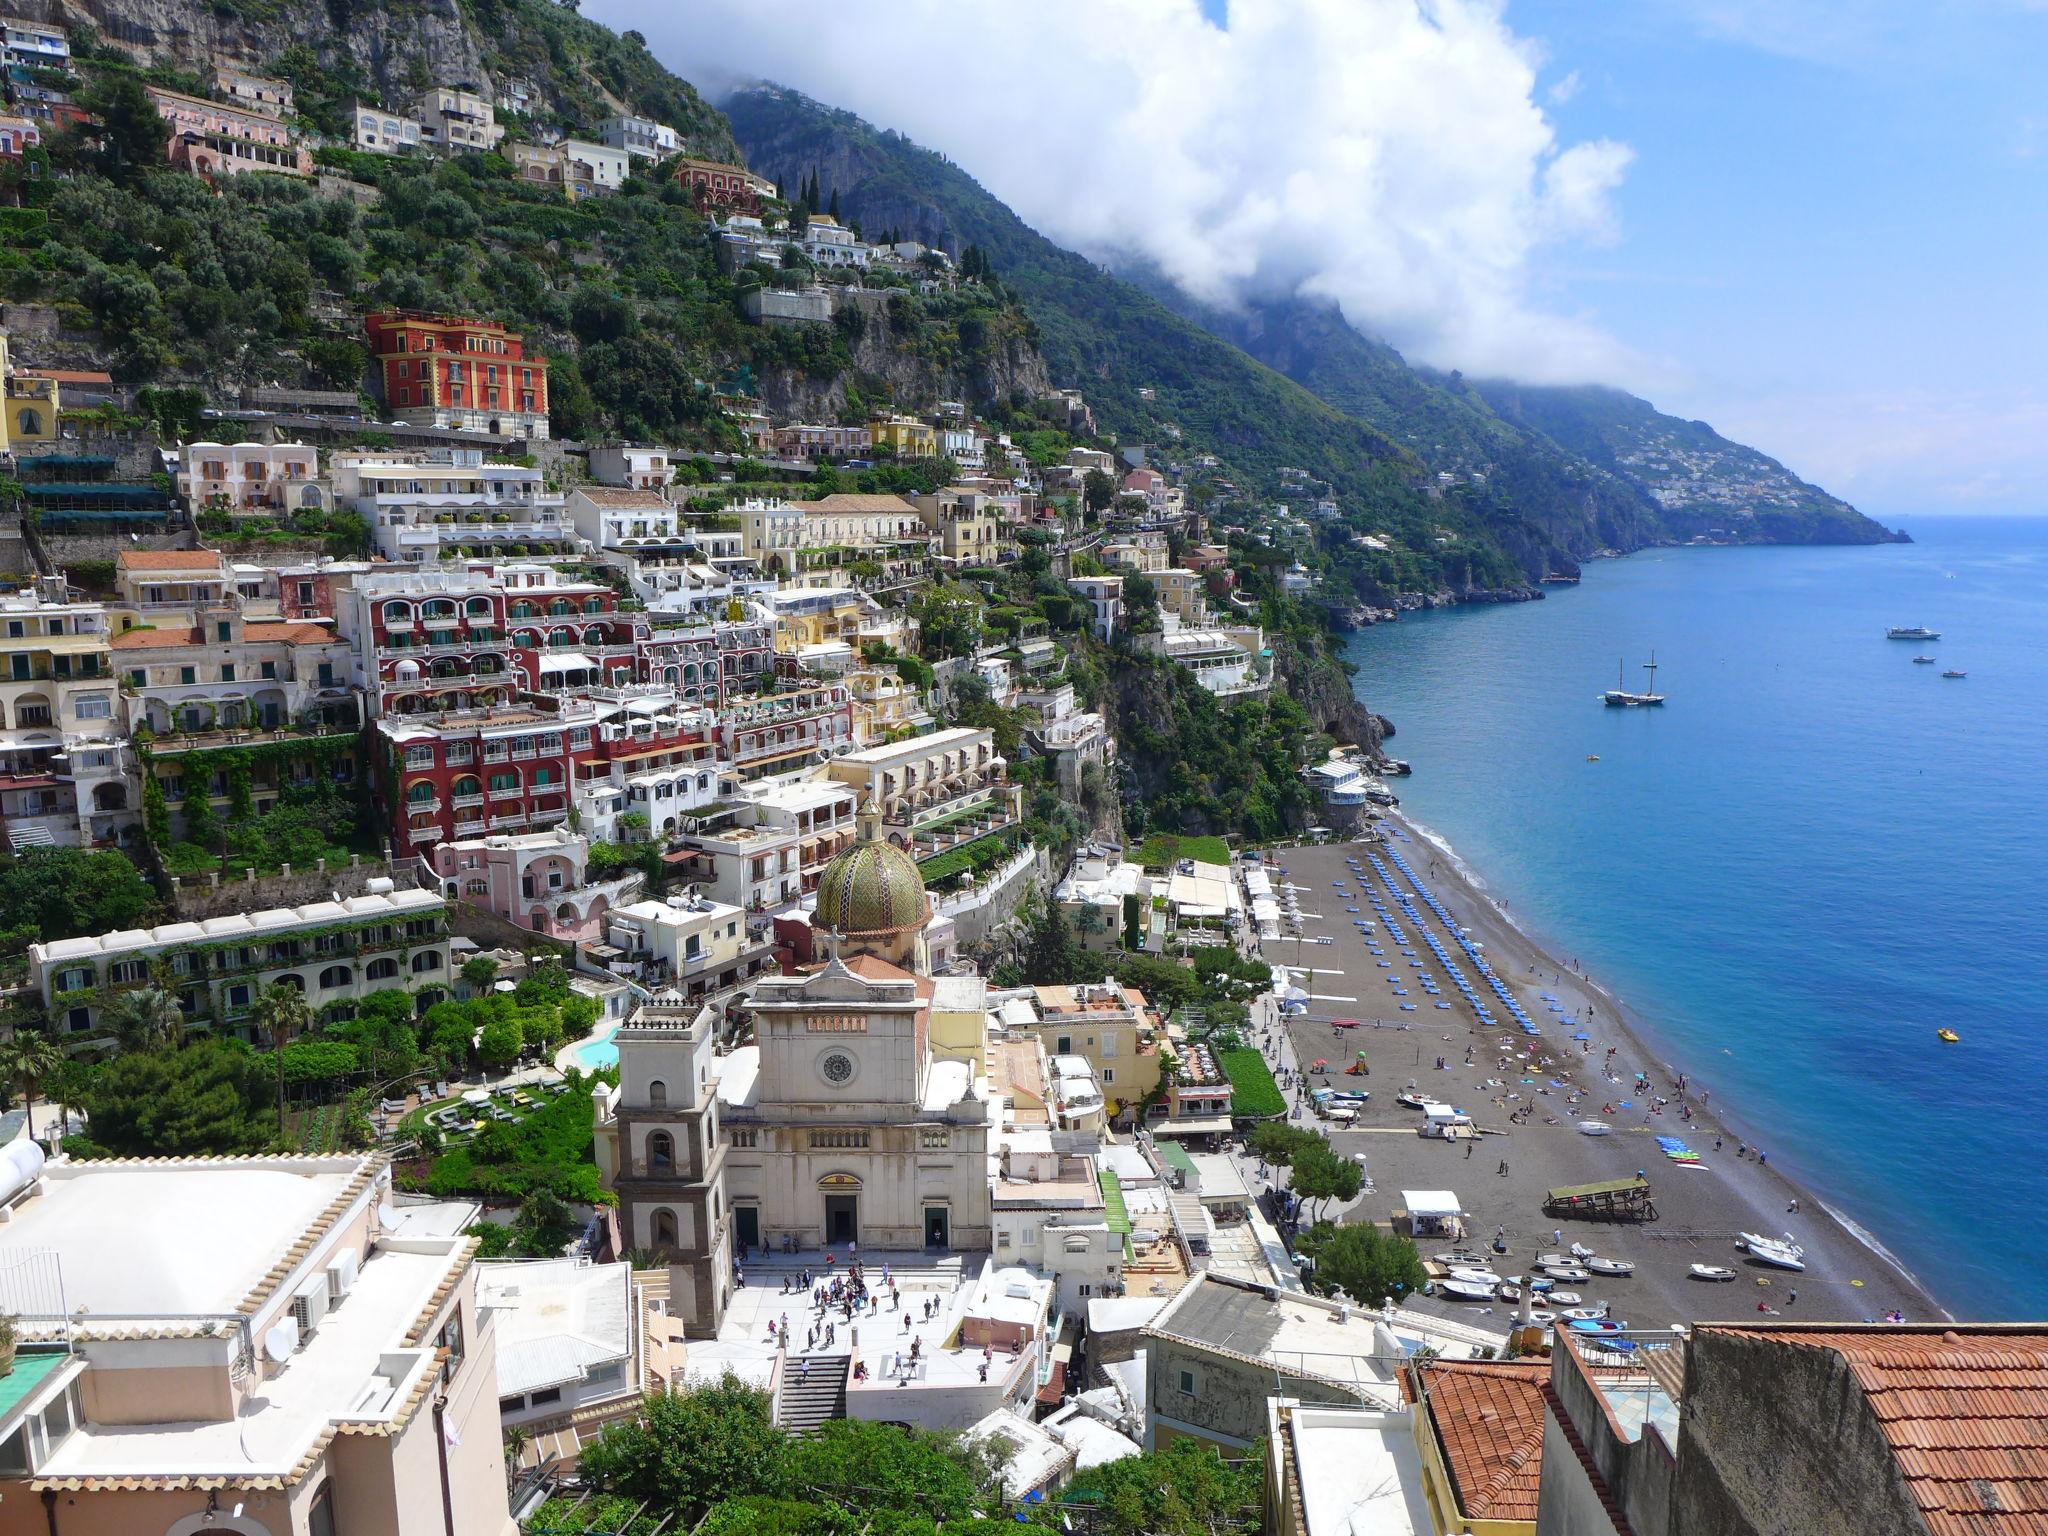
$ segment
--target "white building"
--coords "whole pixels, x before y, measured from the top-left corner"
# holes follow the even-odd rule
[[[588,879],[588,841],[563,824],[544,831],[438,843],[429,856],[431,871],[449,901],[464,900],[530,930],[558,939],[574,941],[597,940],[610,909],[634,899],[645,880],[638,872],[594,883]]]
[[[350,105],[352,147],[365,152],[391,154],[418,148],[423,141],[423,127],[418,117],[381,108],[373,103],[358,100]]]
[[[624,956],[612,969],[635,976],[646,986],[669,986],[694,999],[738,985],[772,960],[771,947],[751,941],[742,909],[691,892],[661,900],[644,900],[611,909],[605,920],[605,941]]]
[[[595,126],[594,133],[601,144],[639,159],[654,160],[678,153],[682,147],[680,135],[674,128],[651,119],[627,114],[604,118]]]
[[[682,546],[686,541],[678,507],[655,490],[605,485],[578,485],[568,492],[566,502],[567,517],[579,537],[600,548],[633,551],[650,546]]]
[[[504,136],[504,128],[496,123],[494,103],[465,85],[431,87],[420,95],[416,108],[423,143],[452,153],[493,149]]]
[[[567,162],[586,171],[588,190],[597,193],[615,192],[632,172],[633,158],[626,150],[576,138],[561,140],[556,147]]]
[[[1261,694],[1271,687],[1273,676],[1273,658],[1258,627],[1220,629],[1180,629],[1176,620],[1169,618],[1167,630],[1142,637],[1146,648],[1190,670],[1206,690],[1222,698]]]
[[[667,449],[615,444],[593,446],[588,452],[588,468],[591,478],[601,485],[659,491],[670,483],[672,471],[671,455]]]
[[[1118,576],[1086,576],[1070,578],[1066,583],[1069,591],[1090,605],[1090,630],[1097,638],[1106,642],[1112,639],[1121,620],[1124,578]]]
[[[546,491],[542,472],[536,468],[486,461],[480,448],[449,448],[415,452],[357,451],[334,454],[330,464],[334,501],[361,514],[370,525],[376,551],[390,561],[419,564],[436,563],[443,548],[482,552],[519,546],[529,552],[565,548],[570,534],[562,495]]]
[[[226,444],[202,442],[186,445],[177,479],[178,493],[195,512],[218,508],[239,513],[325,509],[329,497],[319,483],[318,449],[302,443],[250,443]]]
[[[1114,1294],[1122,1273],[1123,1234],[1112,1230],[1096,1158],[1090,1150],[1095,1136],[1031,1126],[1005,1128],[998,1137],[998,1159],[991,1192],[996,1256],[1001,1263],[1022,1265],[1057,1277],[1059,1304],[1063,1310],[1084,1310],[1089,1297]]]
[[[630,1264],[594,1264],[580,1257],[481,1263],[476,1270],[477,1304],[486,1325],[495,1329],[498,1408],[501,1421],[534,1435],[548,1432],[554,1421],[605,1416],[605,1410],[637,1406],[642,1396],[637,1307]]]

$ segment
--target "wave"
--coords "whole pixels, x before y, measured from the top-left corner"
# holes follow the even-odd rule
[[[1934,1302],[1930,1288],[1870,1231],[1838,1208],[1822,1200],[1816,1202],[1831,1220],[1861,1245],[1870,1251],[1891,1268],[1908,1279],[1914,1287],[1929,1299],[1946,1320],[1955,1322],[1955,1314]]]

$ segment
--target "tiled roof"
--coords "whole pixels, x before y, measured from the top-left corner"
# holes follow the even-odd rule
[[[1461,1515],[1467,1520],[1536,1520],[1545,1419],[1542,1385],[1550,1377],[1547,1363],[1438,1361],[1422,1366],[1420,1378],[1425,1401],[1455,1487]]]
[[[335,641],[337,637],[334,630],[321,624],[306,622],[259,622],[245,624],[243,634],[247,641],[281,641],[293,644],[323,644]]]
[[[624,508],[644,508],[648,510],[669,510],[671,506],[655,490],[597,485],[581,485],[576,487],[577,492],[596,505]]]
[[[35,368],[23,367],[12,370],[19,377],[53,380],[57,382],[84,385],[111,385],[113,381],[109,373],[101,371]]]
[[[120,569],[135,571],[209,570],[219,570],[222,558],[216,550],[124,550],[117,556]]]
[[[1792,1347],[1832,1350],[1843,1358],[1884,1434],[1911,1495],[1933,1536],[2039,1536],[2048,1531],[2048,1327],[2018,1326],[1945,1328],[1712,1328],[1713,1333]]]
[[[913,516],[917,515],[917,508],[902,497],[894,494],[836,492],[817,500],[790,502],[791,506],[808,513],[886,513]]]
[[[200,643],[198,630],[192,626],[137,626],[112,635],[108,642],[110,649],[125,650],[175,647]]]

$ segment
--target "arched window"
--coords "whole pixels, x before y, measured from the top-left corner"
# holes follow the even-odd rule
[[[465,604],[465,612],[472,617],[482,617],[488,619],[492,612],[492,604],[490,598],[478,596],[469,598]]]
[[[569,903],[563,903],[556,911],[556,922],[565,925],[573,925],[577,920],[577,916],[574,906]]]
[[[372,960],[366,968],[365,975],[368,980],[375,981],[396,979],[399,974],[398,962],[393,958],[385,957]]]
[[[648,1165],[651,1172],[663,1173],[672,1171],[674,1166],[674,1140],[666,1131],[656,1131],[649,1136],[647,1144]]]
[[[548,921],[546,913],[543,909],[535,908],[531,913],[531,927],[536,931],[546,931]]]
[[[567,598],[557,598],[548,605],[548,615],[553,616],[565,616],[573,613],[573,606]]]
[[[305,985],[302,977],[295,973],[287,973],[276,978],[275,985],[290,987],[294,991],[305,992]]]
[[[601,599],[593,596],[584,602],[583,611],[587,614],[597,614],[604,612],[604,605]]]
[[[650,1108],[667,1108],[667,1092],[665,1082],[661,1080],[654,1080],[649,1083],[647,1091],[647,1101]]]
[[[410,622],[412,615],[411,604],[393,601],[385,604],[382,609],[384,621],[388,625]]]
[[[672,1249],[678,1244],[676,1220],[673,1212],[665,1208],[656,1210],[653,1214],[651,1225],[652,1244],[659,1249]]]
[[[436,798],[437,788],[431,780],[421,779],[413,782],[407,789],[407,799],[409,803],[422,804],[431,802]]]
[[[20,409],[18,417],[18,431],[25,438],[42,436],[45,430],[40,412],[31,406]]]
[[[480,782],[474,775],[463,775],[454,781],[452,787],[452,795],[457,798],[480,795],[483,789]]]
[[[350,967],[343,965],[326,967],[320,974],[320,986],[324,989],[333,989],[351,986],[353,982],[353,973]]]
[[[511,606],[508,614],[513,618],[527,618],[535,616],[537,610],[532,603],[522,599]]]
[[[487,896],[489,892],[488,880],[473,878],[467,883],[467,893],[472,896]]]
[[[413,957],[411,967],[414,974],[421,974],[441,969],[442,962],[440,954],[431,950],[417,954]]]

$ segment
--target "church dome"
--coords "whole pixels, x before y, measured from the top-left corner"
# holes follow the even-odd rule
[[[815,921],[818,927],[844,937],[896,933],[923,927],[928,917],[925,885],[916,863],[906,851],[880,840],[862,840],[840,852],[826,868],[819,882]]]

